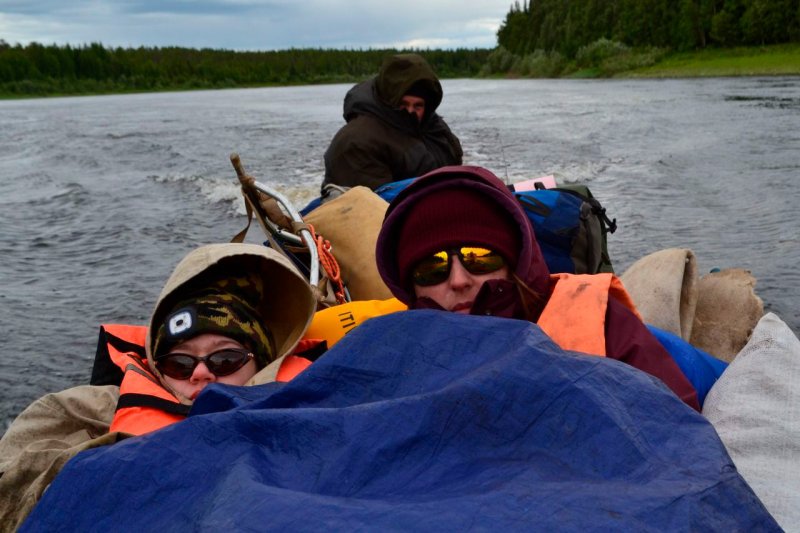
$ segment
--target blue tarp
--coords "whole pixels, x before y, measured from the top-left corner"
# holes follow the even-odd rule
[[[711,425],[652,377],[617,361],[561,351],[537,326],[524,321],[458,315],[433,311],[409,311],[372,319],[355,329],[300,376],[288,384],[253,387],[212,386],[199,397],[189,419],[157,432],[79,454],[65,466],[21,530],[26,531],[182,531],[457,530],[514,531],[546,530],[637,531],[778,531],[778,526],[736,470]]]

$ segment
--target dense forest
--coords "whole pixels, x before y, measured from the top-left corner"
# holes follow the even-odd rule
[[[683,52],[728,49],[800,42],[800,0],[523,0],[522,5],[516,0],[498,31],[498,45],[488,58],[482,74],[533,77],[557,77],[568,76],[606,77],[655,65],[670,54]]]
[[[37,44],[11,45],[0,39],[0,94],[34,95],[236,87],[353,81],[364,79],[375,74],[386,56],[402,51],[386,49],[355,50],[303,49],[257,52],[241,52],[207,49],[202,50],[174,47],[160,48],[107,48],[97,43],[77,47]],[[491,51],[485,49],[420,50],[441,77],[469,77],[477,75]]]
[[[800,0],[524,0],[523,5],[515,2],[498,32],[498,44],[510,53],[522,56],[536,51],[557,52],[569,58],[575,57],[580,48],[602,39],[620,43],[629,47],[653,47],[679,51],[703,48],[712,45],[724,47],[762,45],[800,41]]]

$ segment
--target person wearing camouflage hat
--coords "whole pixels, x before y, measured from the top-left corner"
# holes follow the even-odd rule
[[[178,264],[163,290],[151,318],[145,345],[150,368],[166,388],[183,403],[190,403],[206,385],[214,382],[238,385],[248,384],[259,371],[288,353],[298,341],[313,316],[315,300],[306,281],[283,256],[263,246],[246,244],[217,244],[202,247],[192,252]]]
[[[214,244],[200,247],[189,253],[175,268],[161,292],[145,335],[144,326],[116,326],[139,334],[135,342],[125,343],[120,353],[126,370],[122,383],[96,382],[94,370],[92,383],[46,395],[36,400],[17,417],[0,440],[0,531],[16,531],[64,464],[82,450],[115,443],[131,435],[147,432],[182,418],[178,413],[186,413],[200,391],[212,383],[250,385],[274,381],[283,360],[297,344],[313,318],[316,302],[308,282],[285,256],[264,246],[251,244]],[[126,379],[139,376],[156,394],[149,407],[133,406],[123,401]],[[125,412],[133,414],[127,421],[118,417]],[[173,411],[157,413],[159,406]]]

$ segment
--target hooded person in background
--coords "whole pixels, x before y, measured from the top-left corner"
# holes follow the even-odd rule
[[[386,59],[376,77],[358,84],[347,93],[344,102],[344,117],[347,122],[335,135],[324,156],[326,170],[322,188],[323,199],[329,190],[329,184],[347,188],[360,185],[375,189],[386,183],[419,176],[442,166],[461,164],[463,152],[459,141],[436,111],[442,100],[443,94],[440,82],[427,62],[418,54],[398,54]]]
[[[669,354],[641,321],[621,283],[611,274],[580,275],[550,274],[528,218],[519,202],[500,179],[482,167],[458,166],[438,169],[409,184],[390,204],[376,244],[376,259],[381,277],[396,298],[413,309],[434,309],[466,314],[485,315],[528,320],[537,324],[562,348],[617,359],[658,378],[689,406],[700,411],[696,391]]]
[[[117,366],[117,385],[96,385],[101,375],[107,384],[115,380],[112,367],[99,372],[96,360],[92,383],[45,396],[35,401],[18,416],[0,441],[0,531],[13,530],[22,522],[65,462],[82,450],[115,443],[130,436],[147,433],[183,419],[199,393],[210,384],[251,385],[274,381],[313,317],[317,303],[307,282],[286,257],[267,247],[250,244],[213,244],[194,249],[176,267],[161,292],[148,327],[104,325],[98,352],[108,343],[109,365]]]

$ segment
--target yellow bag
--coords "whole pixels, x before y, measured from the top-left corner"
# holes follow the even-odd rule
[[[383,282],[378,272],[375,256],[376,241],[384,218],[388,203],[366,187],[358,186],[350,189],[340,196],[316,208],[304,217],[305,223],[313,225],[315,232],[331,242],[333,253],[339,264],[343,281],[348,289],[352,300],[380,300],[391,298],[392,294]]]
[[[406,310],[408,308],[394,297],[386,300],[354,301],[324,309],[315,313],[311,324],[304,335],[304,339],[322,339],[326,341],[329,349],[346,334],[357,326],[370,318],[389,314],[394,312]]]

